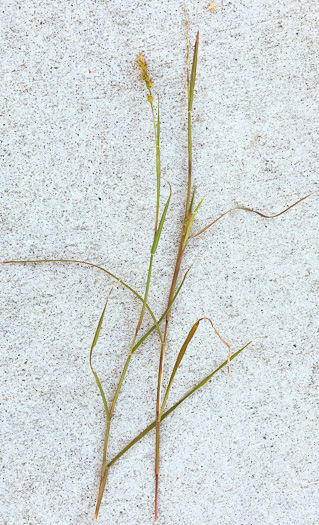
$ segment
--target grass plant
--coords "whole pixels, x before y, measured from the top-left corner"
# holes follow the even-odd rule
[[[251,340],[233,354],[228,343],[224,340],[209,318],[205,317],[198,319],[191,328],[179,352],[162,400],[162,385],[167,337],[171,309],[181,290],[190,270],[188,269],[179,283],[180,270],[184,254],[192,239],[203,233],[232,211],[240,210],[256,214],[268,219],[280,216],[315,193],[313,192],[300,199],[284,210],[274,215],[268,215],[244,206],[238,206],[225,212],[196,233],[192,232],[195,217],[202,203],[202,200],[195,207],[196,188],[192,183],[192,160],[193,156],[192,133],[192,117],[199,47],[199,31],[197,34],[191,64],[190,63],[190,45],[188,35],[188,21],[186,12],[187,40],[187,68],[186,66],[188,141],[188,176],[185,203],[185,212],[183,222],[180,227],[180,240],[168,295],[167,306],[162,315],[157,320],[148,302],[148,298],[152,274],[152,267],[163,229],[172,193],[171,185],[161,175],[160,136],[160,106],[158,98],[155,110],[152,91],[153,83],[149,75],[148,66],[142,53],[138,56],[137,63],[148,94],[146,99],[150,105],[154,131],[156,186],[156,198],[153,240],[149,257],[149,266],[145,281],[145,289],[142,296],[131,286],[105,268],[86,261],[57,259],[26,260],[20,261],[5,261],[6,264],[47,263],[84,264],[99,269],[114,279],[115,283],[108,295],[95,332],[89,355],[89,363],[103,401],[106,420],[106,427],[99,489],[94,518],[98,517],[100,507],[107,480],[109,469],[138,442],[155,427],[155,522],[158,518],[158,492],[160,465],[160,434],[162,422],[188,398],[207,383],[221,368],[229,367],[231,362],[254,341]],[[144,343],[153,331],[157,332],[160,344],[160,351],[154,421],[121,450],[113,459],[108,460],[108,446],[111,426],[118,398],[133,355],[138,348]],[[141,305],[140,312],[128,351],[121,375],[110,406],[108,404],[101,383],[93,365],[94,349],[98,341],[110,295],[116,285],[122,285],[139,299]],[[189,344],[195,335],[202,320],[207,320],[218,337],[227,348],[227,359],[194,387],[169,409],[165,410],[173,383]],[[153,321],[152,327],[140,338],[139,334],[147,310]],[[168,184],[169,194],[161,214],[161,180]]]

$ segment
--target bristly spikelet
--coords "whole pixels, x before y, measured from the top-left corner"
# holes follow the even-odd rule
[[[143,55],[139,53],[137,60],[137,64],[141,71],[141,76],[142,80],[146,85],[149,90],[153,87],[153,83],[147,72],[148,68],[148,66]]]

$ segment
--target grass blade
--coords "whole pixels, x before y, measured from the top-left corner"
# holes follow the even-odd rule
[[[200,323],[199,319],[192,327],[187,336],[183,344],[175,362],[171,376],[165,393],[162,405],[159,416],[159,419],[161,419],[163,412],[165,408],[168,397],[175,375],[184,356],[187,348],[189,344],[194,336]]]
[[[198,390],[216,374],[220,370],[228,364],[228,358],[216,369],[199,383],[169,409],[163,413],[161,420],[162,421],[167,417],[181,404],[189,397]],[[137,443],[155,427],[157,421],[154,421],[139,434],[111,460],[108,464],[108,468],[115,464],[125,453]],[[253,339],[244,346],[230,357],[230,362],[234,359],[245,349],[252,343],[254,339]]]
[[[319,190],[316,190],[300,199],[296,202],[284,210],[277,214],[268,216],[262,213],[246,207],[236,207],[229,210],[223,214],[221,215],[211,223],[201,230],[195,234],[188,238],[190,239],[194,238],[205,232],[208,229],[217,222],[223,217],[232,211],[237,210],[242,210],[257,214],[258,215],[264,218],[268,219],[277,217],[285,213],[295,206],[311,196],[319,192]]]
[[[110,415],[105,395],[97,374],[93,368],[92,363],[92,358],[93,350],[97,343],[103,322],[106,309],[111,294],[117,285],[120,281],[119,279],[113,286],[110,291],[106,300],[105,305],[99,320],[94,336],[90,351],[89,359],[90,367],[95,378],[102,397],[105,410],[107,419],[108,422],[110,419]]]
[[[3,264],[15,264],[38,263],[49,263],[53,262],[72,263],[89,265],[89,266],[97,268],[110,276],[120,283],[129,290],[143,303],[144,299],[131,287],[126,283],[109,271],[102,267],[89,262],[77,260],[48,259],[44,260],[35,260],[13,261],[4,261]],[[167,309],[159,322],[157,322],[153,312],[146,302],[146,308],[149,312],[154,322],[152,329],[143,337],[143,341],[139,342],[140,343],[133,348],[135,348],[134,352],[153,330],[157,329],[159,336],[162,342],[161,331],[160,333],[159,324],[165,316],[167,312]],[[185,279],[188,272],[186,272],[183,283]]]
[[[160,122],[159,101],[159,97],[158,99],[158,104],[157,127],[155,135],[156,149],[156,165],[157,187],[157,203],[156,210],[157,218],[155,232],[157,232],[157,226],[159,210],[160,200],[161,167],[160,156]]]
[[[110,420],[110,416],[108,406],[107,404],[105,395],[97,374],[93,368],[92,363],[92,356],[93,350],[97,343],[104,317],[105,312],[111,292],[113,291],[113,287],[108,296],[103,310],[97,326],[90,351],[89,361],[90,363],[90,367],[97,383],[100,393],[102,397],[106,415],[108,421]]]
[[[160,418],[161,418],[165,408],[170,390],[175,376],[178,369],[184,356],[188,346],[195,334],[199,325],[202,320],[208,320],[216,334],[223,343],[227,346],[229,351],[228,356],[228,362],[230,362],[230,349],[229,345],[220,335],[209,318],[203,317],[196,321],[196,323],[192,327],[184,342],[178,355],[169,381],[164,397],[160,414]]]
[[[245,207],[236,207],[235,209],[239,210],[243,210],[254,213],[264,218],[273,218],[278,217],[283,214],[285,213],[295,206],[314,194],[319,192],[319,190],[316,190],[305,196],[284,210],[277,214],[268,216],[258,211]]]
[[[196,186],[194,186],[194,188],[190,204],[189,210],[189,214],[191,214],[192,213],[194,200],[195,195],[196,191]]]
[[[192,124],[191,115],[193,102],[195,82],[196,78],[197,60],[198,55],[199,35],[199,31],[198,31],[195,44],[194,51],[191,76],[189,80],[189,50],[188,27],[188,21],[187,12],[185,8],[186,16],[187,38],[187,80],[188,102],[188,181],[187,194],[185,214],[185,220],[189,214],[190,204],[190,200],[192,180]]]
[[[185,272],[185,273],[181,283],[176,292],[172,300],[158,321],[158,325],[163,321],[167,314],[170,310],[178,295],[181,289],[190,270],[192,266]],[[138,348],[145,340],[154,330],[156,328],[155,323],[139,340],[135,345],[132,352],[133,354]]]
[[[193,60],[190,81],[189,99],[188,110],[190,112],[192,111],[194,92],[195,82],[196,78],[197,62],[198,56],[199,36],[199,30],[197,33],[194,50]]]
[[[151,250],[151,254],[154,255],[157,249],[160,238],[165,220],[169,205],[172,193],[170,182],[166,181],[169,184],[170,194],[164,208],[162,215],[157,232],[156,232]]]

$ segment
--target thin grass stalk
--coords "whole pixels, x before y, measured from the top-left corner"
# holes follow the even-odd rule
[[[189,48],[187,12],[185,8],[186,14],[187,38],[187,84],[188,106],[188,178],[185,217],[179,248],[177,256],[168,300],[169,305],[175,292],[182,260],[188,240],[194,216],[190,220],[190,206],[192,175],[192,141],[191,116],[196,76],[199,40],[199,30],[197,34],[194,49],[191,77],[189,79]],[[166,316],[165,326],[163,340],[161,344],[161,350],[159,363],[156,408],[156,429],[155,452],[155,523],[158,519],[158,495],[159,473],[160,441],[160,423],[161,419],[160,415],[161,393],[166,343],[168,326],[171,309]]]
[[[160,133],[159,100],[158,102],[158,113],[157,126],[156,126],[154,110],[153,106],[153,102],[151,102],[151,110],[153,122],[155,140],[156,154],[156,172],[157,182],[156,203],[155,230],[156,235],[158,224],[159,215],[160,195],[160,180],[161,176],[160,157],[160,150],[159,143],[160,137]],[[151,98],[153,98],[151,94],[151,90],[149,89]]]
[[[123,384],[130,362],[138,333],[140,329],[144,316],[148,296],[152,270],[153,258],[156,252],[170,201],[172,192],[171,187],[169,183],[170,194],[163,211],[161,219],[158,224],[159,212],[160,188],[160,142],[159,144],[160,132],[159,103],[158,104],[158,121],[156,130],[155,117],[153,107],[153,98],[151,92],[152,82],[147,73],[147,66],[145,60],[141,60],[141,55],[138,62],[142,66],[142,70],[149,93],[148,101],[150,101],[153,120],[155,140],[156,156],[157,193],[155,223],[153,243],[151,249],[150,260],[144,296],[143,304],[131,345],[113,400],[110,411],[110,420],[106,431],[109,435],[109,428],[119,394]],[[102,471],[104,472],[103,484],[101,481],[97,502],[95,514],[95,520],[98,516],[99,510],[105,486],[107,471],[103,470],[105,460],[103,455]],[[105,441],[104,453],[106,457],[108,442],[108,437]],[[163,339],[159,330],[161,342],[163,345]]]
[[[196,237],[202,234],[222,218],[229,213],[233,211],[240,210],[247,211],[258,215],[263,218],[270,219],[278,217],[285,213],[306,199],[315,194],[319,192],[319,190],[316,190],[303,197],[294,203],[284,210],[277,214],[271,215],[266,215],[258,211],[251,209],[247,207],[241,207],[239,206],[232,208],[221,215],[216,219],[205,227],[195,234],[188,238],[191,239]]]
[[[107,423],[106,434],[104,444],[103,458],[102,463],[100,483],[95,512],[94,519],[97,519],[105,487],[108,471],[106,467],[106,461],[108,444],[112,417],[119,394],[132,356],[132,352],[141,323],[143,319],[149,288],[151,276],[152,264],[153,258],[153,254],[151,254],[149,268],[146,285],[143,303],[140,315],[130,348],[129,353],[124,366],[113,400],[110,411],[109,421],[108,419]]]
[[[112,417],[119,394],[133,353],[137,336],[143,320],[149,289],[151,279],[151,275],[153,262],[153,258],[156,252],[161,234],[170,200],[171,196],[171,188],[168,182],[170,189],[170,194],[165,206],[158,228],[154,235],[153,243],[151,249],[151,253],[148,273],[143,304],[141,312],[127,359],[126,360],[115,394],[112,404],[110,412],[110,417]],[[159,333],[162,344],[163,341],[160,330]],[[168,310],[171,308],[169,306]]]
[[[106,461],[111,421],[120,391],[129,366],[135,342],[143,319],[147,301],[151,277],[153,258],[153,253],[151,253],[149,267],[142,308],[133,338],[128,355],[115,393],[110,411],[110,417],[107,423],[106,434],[104,444],[103,458],[102,462],[100,486],[95,511],[94,519],[97,519],[105,487],[108,471],[106,467]]]

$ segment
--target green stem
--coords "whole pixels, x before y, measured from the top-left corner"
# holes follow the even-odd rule
[[[153,105],[151,101],[151,108],[154,130],[155,143],[156,151],[156,167],[157,185],[156,206],[155,229],[155,233],[156,235],[158,224],[159,215],[160,195],[160,175],[161,171],[160,166],[160,159],[159,136],[160,132],[159,127],[159,106],[158,109],[158,128],[156,131],[156,125]],[[149,89],[151,97],[151,90]]]
[[[97,500],[95,512],[94,519],[97,519],[102,499],[107,479],[108,473],[109,468],[106,461],[107,459],[107,452],[109,437],[111,421],[110,422],[110,418],[107,423],[107,427],[106,432],[104,444],[103,457],[101,472],[100,483],[99,491]]]
[[[188,110],[188,179],[187,196],[185,214],[185,220],[189,214],[190,206],[191,187],[192,181],[192,131],[191,112],[192,111]]]
[[[134,344],[138,332],[142,323],[144,315],[147,302],[147,298],[148,296],[152,270],[153,258],[154,257],[152,253],[151,253],[148,272],[146,285],[143,303],[141,312],[139,320],[136,329],[136,333],[134,337]],[[132,347],[130,352],[132,353]]]
[[[128,356],[125,363],[114,397],[111,408],[109,414],[109,419],[107,425],[106,433],[103,456],[100,487],[97,502],[95,514],[95,519],[97,519],[99,510],[103,495],[105,487],[107,476],[106,463],[107,451],[111,421],[119,394],[126,375],[133,351],[134,346],[138,332],[140,328],[144,315],[149,289],[151,277],[152,266],[153,258],[153,254],[151,253],[148,273],[144,297],[142,308],[133,339]]]
[[[191,76],[189,74],[189,42],[187,34],[187,84],[188,106],[188,179],[185,215],[182,233],[169,295],[168,304],[170,303],[175,291],[179,274],[181,264],[188,240],[194,218],[194,214],[190,215],[191,184],[192,182],[192,125],[191,116],[196,76],[197,61],[199,40],[199,33],[198,31],[195,44]],[[156,410],[156,433],[155,456],[155,522],[157,522],[158,506],[159,461],[160,447],[160,403],[162,382],[164,359],[168,324],[170,315],[170,310],[166,316],[166,321],[164,337],[161,346],[161,352],[159,364],[157,393]],[[188,30],[188,19],[187,21],[187,32]]]

